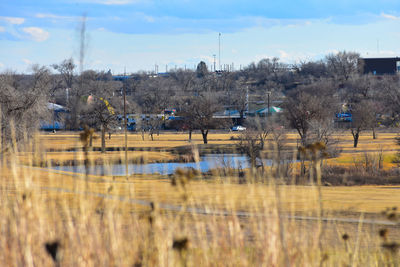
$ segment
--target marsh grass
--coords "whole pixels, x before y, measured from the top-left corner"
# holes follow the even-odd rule
[[[321,187],[321,171],[315,163],[314,186],[283,185],[296,173],[296,165],[291,172],[277,171],[273,167],[262,170],[235,172],[227,165],[211,174],[214,179],[205,179],[203,174],[190,170],[179,170],[171,178],[142,175],[126,177],[102,177],[91,175],[54,172],[49,169],[35,167],[35,162],[47,161],[46,167],[52,164],[37,137],[30,140],[24,148],[15,144],[15,149],[5,153],[1,164],[0,247],[0,262],[5,266],[344,266],[381,266],[398,264],[399,253],[397,248],[399,232],[398,225],[386,225],[387,232],[382,236],[378,225],[363,223],[363,214],[356,224],[337,221],[327,197],[341,198],[336,192]],[[84,149],[74,152],[76,159],[86,161],[88,166],[95,163]],[[397,222],[396,211],[391,210],[382,215],[383,220]],[[18,155],[20,151],[27,152],[23,166]],[[195,144],[192,149],[194,160],[200,157]],[[299,210],[303,216],[312,216],[316,219],[298,219]],[[245,177],[245,184],[238,184],[241,175]],[[120,160],[124,160],[124,151],[120,151]],[[81,146],[77,137],[75,147]],[[111,165],[112,161],[104,163]]]

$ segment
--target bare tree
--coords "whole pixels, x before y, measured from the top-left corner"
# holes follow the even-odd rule
[[[176,83],[177,87],[177,90],[181,93],[186,93],[190,91],[194,88],[194,84],[196,80],[196,73],[190,70],[186,70],[178,69],[179,70],[170,72],[170,76],[172,80]]]
[[[351,106],[359,106],[360,102],[368,106],[368,110],[363,110],[369,114],[363,116],[364,120],[366,120],[363,127],[371,129],[373,134],[373,139],[377,139],[376,131],[375,131],[378,125],[378,116],[384,112],[385,108],[385,98],[387,95],[382,94],[381,88],[383,83],[374,76],[372,75],[365,75],[361,76],[354,76],[349,78],[344,87],[341,93],[343,99]],[[359,117],[359,114],[354,114],[358,117]],[[359,109],[358,107],[355,109]]]
[[[336,54],[330,54],[326,56],[325,60],[327,63],[328,70],[333,77],[338,78],[341,82],[347,81],[350,77],[354,75],[361,74],[363,70],[363,62],[361,59],[359,54],[354,52],[349,52],[343,51]]]
[[[205,62],[203,61],[202,61],[197,65],[196,74],[198,78],[203,78],[207,76],[208,72],[207,66]]]
[[[283,105],[284,109],[284,114],[291,127],[297,130],[300,137],[302,146],[304,146],[311,142],[317,141],[319,140],[312,140],[311,136],[309,136],[311,130],[318,130],[316,135],[318,139],[323,139],[323,137],[327,137],[326,133],[325,126],[330,126],[328,122],[332,122],[337,101],[332,95],[332,83],[326,80],[321,80],[320,82],[301,87],[297,90],[287,97]]]
[[[354,148],[356,148],[358,144],[359,136],[361,132],[361,131],[372,127],[370,126],[376,124],[376,116],[375,112],[371,112],[374,108],[373,103],[372,101],[364,100],[358,103],[354,103],[352,106],[352,120],[350,130],[352,134],[354,142],[353,143]]]
[[[188,131],[188,142],[191,142],[192,138],[192,132],[196,129],[195,116],[192,109],[194,105],[194,103],[193,105],[194,97],[188,97],[182,100],[184,103],[181,107],[179,114],[182,119],[182,129]]]
[[[188,107],[189,107],[191,111],[188,115],[191,117],[188,117],[192,122],[195,129],[200,129],[203,139],[203,143],[205,144],[209,143],[207,138],[209,130],[215,127],[217,123],[216,119],[213,118],[214,113],[219,109],[216,99],[215,93],[205,92],[198,96],[193,97]]]
[[[319,78],[323,78],[328,76],[328,70],[326,65],[324,61],[320,60],[321,61],[314,61],[316,62],[311,61],[307,62],[301,62],[297,67],[298,74],[301,76]]]
[[[257,164],[257,160],[258,158],[261,162],[262,156],[261,158],[261,153],[264,148],[266,137],[267,139],[268,132],[264,131],[251,130],[247,130],[240,135],[237,145],[239,151],[242,153],[247,155],[249,159],[251,167],[255,168]]]
[[[114,81],[108,81],[101,78],[103,74],[101,73],[96,73],[92,71],[87,71],[83,73],[83,88],[89,93],[88,99],[83,109],[83,112],[81,116],[83,122],[97,129],[101,129],[101,151],[104,153],[106,149],[105,138],[106,132],[111,130],[112,127],[116,127],[117,121],[117,114],[119,113],[122,106],[122,100],[120,96],[115,96],[115,92],[120,90],[122,86],[120,82]]]
[[[51,65],[53,69],[54,69],[60,73],[62,79],[59,82],[59,87],[62,88],[67,89],[71,89],[73,86],[75,81],[74,78],[75,78],[74,73],[76,66],[74,63],[72,58],[64,60],[61,63],[57,64],[53,64]]]
[[[383,101],[385,110],[387,113],[391,115],[391,123],[394,124],[398,123],[400,120],[400,89],[399,82],[400,84],[399,76],[398,75],[394,76],[384,76],[380,81],[377,86],[381,93],[381,97]]]
[[[39,128],[39,123],[41,119],[48,118],[50,114],[47,105],[47,94],[52,85],[50,71],[45,67],[40,67],[36,65],[32,67],[33,75],[20,75],[10,72],[0,74],[0,97],[1,119],[1,147],[5,148],[9,145],[12,138],[12,132],[15,131],[15,135],[16,141],[22,140],[24,136],[28,137]],[[13,123],[16,129],[10,128]]]

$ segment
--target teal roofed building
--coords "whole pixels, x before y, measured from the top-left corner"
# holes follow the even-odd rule
[[[265,107],[260,109],[249,111],[248,115],[251,116],[256,116],[265,117],[269,115],[267,114],[273,114],[282,112],[282,109],[278,107],[274,106],[269,107],[271,108]]]

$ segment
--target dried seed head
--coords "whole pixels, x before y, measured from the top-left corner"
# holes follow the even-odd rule
[[[96,214],[100,215],[102,218],[105,212],[104,208],[99,208],[101,207],[98,208],[95,210]]]
[[[59,258],[59,253],[60,243],[57,239],[56,241],[50,242],[45,243],[45,248],[48,254],[50,255],[54,262],[58,262]]]
[[[342,239],[345,241],[347,241],[349,239],[349,235],[346,233],[342,235]]]
[[[305,149],[308,150],[314,150],[314,144],[309,144],[305,146]]]
[[[150,215],[149,214],[148,219],[150,226],[152,226],[154,221],[154,219],[153,215]]]
[[[327,152],[325,150],[322,154],[323,159],[324,158],[327,158],[331,155]]]
[[[395,212],[393,211],[388,213],[387,214],[387,219],[392,220],[396,220],[397,217]]]
[[[388,233],[388,229],[384,228],[382,229],[380,229],[379,232],[379,236],[383,238],[386,238]]]
[[[179,251],[186,250],[187,250],[189,246],[189,242],[188,238],[184,237],[186,238],[176,239],[174,239],[173,243],[172,248]]]
[[[382,246],[383,248],[388,250],[392,252],[393,253],[397,252],[398,249],[400,249],[400,244],[396,242],[386,242],[382,244]]]
[[[150,207],[151,211],[154,211],[158,208],[157,207],[156,203],[152,202],[150,202]]]
[[[175,175],[177,176],[181,176],[185,175],[185,171],[183,169],[179,168],[178,167],[175,171]]]
[[[320,150],[320,151],[326,149],[326,146],[324,142],[316,142],[314,145],[315,149]]]

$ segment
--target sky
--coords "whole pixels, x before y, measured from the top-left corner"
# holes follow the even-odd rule
[[[228,64],[237,70],[265,58],[277,57],[283,62],[291,64],[322,59],[328,54],[343,51],[359,52],[362,57],[400,57],[400,0],[394,0],[204,0],[200,1],[180,0],[37,0],[0,0],[0,72],[11,71],[22,73],[30,72],[33,64],[50,66],[72,57],[78,65],[80,52],[80,29],[82,25],[82,18],[86,16],[85,53],[83,68],[104,71],[111,70],[113,74],[130,73],[140,71],[153,71],[157,64],[159,73],[176,68],[193,69],[200,61],[204,61],[211,69],[215,61],[217,67]]]

